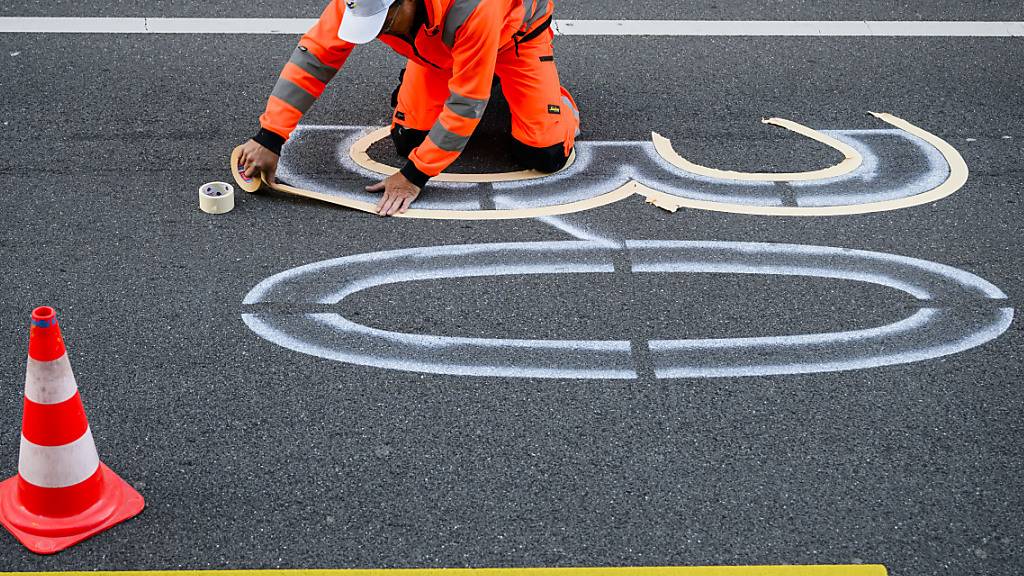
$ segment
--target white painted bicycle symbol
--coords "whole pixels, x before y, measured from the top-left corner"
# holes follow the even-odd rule
[[[614,261],[628,262],[631,274],[730,274],[804,276],[871,283],[908,294],[920,304],[912,314],[880,327],[820,334],[648,341],[649,355],[657,378],[756,376],[855,370],[920,361],[959,353],[997,338],[1010,327],[1015,313],[1000,289],[974,274],[937,263],[885,253],[806,245],[702,241],[608,240],[560,226],[583,240],[437,246],[361,254],[301,266],[262,280],[245,298],[244,322],[260,337],[294,351],[336,361],[388,369],[455,375],[546,378],[621,379],[638,378],[637,356],[629,340],[547,340],[479,338],[393,332],[370,327],[323,309],[368,288],[411,281],[546,274],[607,274],[615,271]],[[763,174],[728,172],[697,166],[675,153],[668,142],[578,142],[576,162],[563,173],[542,177],[532,174],[454,175],[437,184],[444,192],[422,201],[416,217],[459,218],[553,217],[604,205],[637,194],[668,210],[682,207],[765,215],[813,216],[851,214],[916,206],[952,194],[966,183],[967,168],[957,151],[937,137],[892,116],[878,115],[897,129],[817,131],[792,123],[779,123],[842,151],[845,160],[835,166],[805,173]],[[315,127],[301,129],[290,144],[277,174],[297,186],[354,202],[369,202],[352,179],[374,179],[391,169],[372,161],[365,151],[383,134],[363,128]],[[294,163],[327,145],[337,150],[340,170],[330,171]],[[587,178],[588,169],[601,165],[604,178]],[[276,302],[290,305],[285,313],[265,307]],[[786,182],[786,196],[780,196],[778,182]],[[303,304],[318,311],[301,311]]]

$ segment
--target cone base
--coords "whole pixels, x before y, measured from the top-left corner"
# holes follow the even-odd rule
[[[103,492],[98,502],[80,514],[71,517],[53,518],[32,513],[21,504],[18,497],[18,476],[12,477],[0,483],[0,523],[20,542],[31,551],[40,554],[53,554],[74,545],[139,514],[145,506],[143,497],[132,487],[104,464],[99,464],[104,484]]]

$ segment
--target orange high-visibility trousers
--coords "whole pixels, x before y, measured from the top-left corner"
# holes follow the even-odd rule
[[[571,152],[580,123],[578,110],[571,96],[561,85],[554,60],[552,42],[553,32],[549,30],[513,49],[508,49],[498,53],[495,74],[500,80],[502,91],[509,105],[512,118],[512,136],[521,143],[532,148],[548,148],[562,143],[565,157]],[[407,64],[397,100],[392,124],[419,131],[428,131],[435,123],[450,95],[449,86],[450,72],[427,67],[410,60]]]

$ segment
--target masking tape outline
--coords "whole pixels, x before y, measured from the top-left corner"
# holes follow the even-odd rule
[[[345,170],[361,177],[378,181],[384,178],[385,174],[367,168],[357,163],[351,152],[353,145],[368,134],[380,128],[372,126],[317,126],[328,133],[351,130],[352,134],[347,135],[335,144],[335,157],[340,167]],[[440,181],[432,179],[430,188],[444,190],[462,190],[474,188],[480,184],[473,183]],[[319,130],[307,130],[304,125],[299,125],[293,133],[289,143],[300,141],[309,134],[317,132]],[[447,208],[473,210],[481,208],[479,200],[468,206],[449,206]],[[289,166],[283,159],[279,167],[279,174],[281,166]],[[417,208],[427,208],[419,200]]]
[[[858,204],[908,197],[937,187],[949,177],[949,164],[939,150],[929,143],[905,131],[895,128],[870,130],[826,130],[829,135],[855,146],[865,159],[862,166],[850,174],[822,180],[805,182],[798,181],[786,183],[797,197],[797,206],[826,206]],[[920,154],[918,170],[914,173],[890,173],[891,158],[879,155],[870,142],[879,138],[895,137],[915,147]],[[826,189],[848,185],[865,189],[854,192]],[[848,201],[859,196],[866,199]],[[887,197],[879,197],[881,193],[891,194]],[[870,189],[865,188],[870,184],[877,187]],[[911,187],[917,191],[906,193]],[[831,201],[822,200],[831,195]]]
[[[859,204],[836,206],[758,206],[689,199],[662,192],[637,182],[637,193],[645,197],[647,202],[672,212],[684,207],[694,209],[746,215],[811,217],[856,215],[897,210],[931,203],[951,195],[963,187],[969,176],[969,168],[960,153],[951,145],[941,138],[907,121],[887,113],[868,112],[873,116],[927,142],[938,150],[947,162],[950,171],[946,180],[935,188],[915,195],[897,199]]]
[[[714,179],[765,182],[784,182],[818,180],[840,176],[851,173],[864,162],[860,153],[850,145],[796,122],[779,118],[762,119],[763,123],[781,127],[824,144],[844,154],[844,160],[834,166],[813,171],[780,173],[746,172],[720,169],[699,165],[684,158],[675,151],[670,141],[656,132],[650,133],[656,149],[663,159],[682,170]]]
[[[349,150],[349,155],[354,162],[361,167],[384,176],[389,176],[398,172],[399,168],[382,163],[372,159],[368,153],[369,148],[374,144],[390,135],[390,127],[381,127],[366,134],[354,142]],[[546,177],[552,175],[534,170],[521,170],[508,172],[475,174],[471,173],[443,173],[430,179],[433,181],[442,182],[471,183],[487,183],[532,180]],[[570,167],[575,161],[575,151],[573,151],[564,167],[560,171]]]
[[[583,200],[556,205],[517,209],[468,210],[420,209],[411,208],[406,213],[395,215],[400,218],[449,220],[472,220],[476,221],[491,220],[522,219],[564,215],[589,210],[617,202],[635,194],[636,190],[631,181],[625,185],[604,194]],[[237,146],[232,153],[230,163],[232,175],[239,187],[248,192],[254,192],[265,186],[274,191],[315,200],[373,214],[376,214],[376,205],[362,201],[303,189],[279,183],[270,183],[264,182],[261,175],[256,175],[248,182],[243,179],[237,168],[240,155],[241,146]]]
[[[466,210],[411,209],[397,217],[418,219],[471,220],[479,221],[536,218],[572,214],[612,204],[635,194],[644,197],[648,203],[671,212],[686,208],[744,215],[814,217],[855,215],[903,209],[933,202],[951,195],[964,186],[969,176],[968,166],[958,151],[943,139],[907,121],[887,113],[868,112],[874,117],[923,140],[937,149],[949,165],[949,175],[943,183],[933,189],[911,196],[890,200],[859,204],[828,206],[766,206],[693,199],[662,192],[633,179],[615,190],[587,199],[556,205],[529,208]],[[848,156],[842,163],[824,171],[836,171],[825,177],[823,171],[769,175],[773,180],[780,176],[793,177],[816,173],[815,178],[831,178],[848,174],[863,162],[861,154],[846,143],[791,121],[774,118],[765,121],[791,130],[834,147]],[[306,190],[278,183],[267,184],[273,190],[370,213],[376,213],[376,206],[368,202]],[[263,182],[259,175],[248,182],[242,179],[237,168],[240,145],[231,154],[231,172],[240,188],[248,192],[257,191]],[[372,136],[378,138],[387,131],[383,128],[371,132],[358,141],[364,143]],[[663,146],[669,140],[652,133],[656,140],[661,137]],[[736,180],[740,172],[724,178]],[[489,182],[509,182],[514,180],[504,179]],[[510,173],[488,175],[507,177]],[[685,172],[689,169],[675,166]]]

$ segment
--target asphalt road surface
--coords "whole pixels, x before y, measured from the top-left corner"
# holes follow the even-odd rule
[[[1024,567],[1022,373],[1024,337],[1019,319],[995,339],[957,354],[889,366],[793,375],[657,378],[650,356],[640,355],[635,379],[460,376],[381,368],[306,355],[262,339],[243,322],[245,294],[266,278],[297,266],[339,257],[408,248],[504,242],[573,241],[575,237],[545,221],[464,222],[387,219],[270,193],[240,196],[235,211],[215,218],[197,210],[196,189],[202,182],[230,179],[226,154],[253,132],[267,95],[297,39],[291,36],[2,34],[0,38],[0,255],[0,472],[15,474],[29,314],[39,304],[56,306],[101,456],[148,499],[140,517],[54,557],[34,556],[0,533],[0,565],[9,570],[815,564],[884,563],[895,576],[1014,574]],[[978,276],[1006,292],[1000,308],[1020,307],[1024,264],[1021,237],[1024,136],[1020,38],[704,38],[560,37],[555,41],[559,70],[584,113],[582,141],[647,141],[656,129],[695,162],[739,170],[809,170],[839,162],[837,152],[757,120],[778,115],[820,129],[887,129],[865,111],[892,112],[953,144],[971,169],[966,186],[939,202],[876,214],[813,218],[750,216],[686,209],[671,214],[634,198],[564,218],[561,224],[612,240],[771,242],[869,250],[941,263]],[[371,288],[337,304],[341,313],[377,329],[473,338],[623,340],[765,337],[846,331],[886,325],[921,304],[889,288],[849,280],[734,274],[632,274],[618,262],[614,272],[411,281]],[[1020,2],[889,7],[879,2],[721,2],[696,4],[564,2],[556,9],[563,18],[1024,20]],[[369,126],[385,124],[400,61],[379,44],[358,49],[304,124]],[[247,9],[230,2],[41,3],[15,0],[0,7],[0,15],[313,17],[317,2]],[[507,114],[498,103],[459,168],[467,171],[504,168],[499,142]],[[992,302],[969,302],[967,310],[991,310]],[[595,178],[614,174],[616,166],[598,166]],[[914,158],[896,158],[889,164],[908,169]],[[325,149],[322,170],[330,170],[333,150]]]

